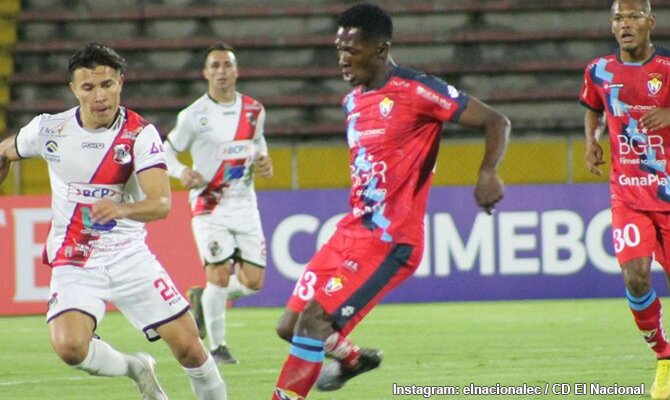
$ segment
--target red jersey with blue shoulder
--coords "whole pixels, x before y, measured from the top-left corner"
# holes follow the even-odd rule
[[[415,244],[423,244],[423,222],[427,199],[436,161],[444,121],[457,122],[468,103],[468,96],[440,79],[418,71],[394,66],[386,83],[379,89],[366,91],[359,85],[342,100],[346,117],[348,144],[350,148],[350,172],[352,183],[350,195],[351,212],[340,221],[337,227],[349,236],[366,237],[375,237],[388,242]]]
[[[605,113],[609,132],[611,163],[610,187],[613,201],[621,201],[635,209],[653,211],[670,211],[670,172],[667,167],[670,154],[670,127],[649,131],[641,126],[640,118],[654,108],[670,108],[670,51],[659,47],[648,60],[642,63],[628,63],[621,60],[618,53],[594,59],[587,67],[584,74],[584,81],[580,95],[580,103],[598,113]]]

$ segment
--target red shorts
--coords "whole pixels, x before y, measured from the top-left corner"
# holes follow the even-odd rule
[[[405,244],[388,243],[375,238],[353,238],[337,232],[314,256],[297,282],[292,295],[287,304],[288,308],[300,314],[307,302],[313,298],[333,317],[334,328],[346,336],[381,299],[387,293],[412,275],[421,261],[423,247],[420,248]]]
[[[620,265],[628,261],[638,258],[654,256],[657,262],[662,266],[666,273],[670,273],[669,257],[670,245],[670,213],[666,212],[644,211],[633,209],[620,202],[612,202],[612,231],[614,248],[617,260]]]

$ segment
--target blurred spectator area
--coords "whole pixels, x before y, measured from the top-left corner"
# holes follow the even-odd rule
[[[206,91],[206,83],[202,77],[203,51],[210,45],[224,40],[235,47],[240,69],[239,90],[260,100],[267,108],[266,134],[275,160],[277,176],[271,182],[257,181],[260,188],[346,187],[349,183],[341,97],[350,89],[341,79],[333,42],[339,13],[355,2],[315,0],[274,1],[236,0],[115,0],[22,0],[21,9],[4,6],[19,0],[1,0],[0,17],[17,24],[0,33],[0,109],[7,114],[5,135],[15,132],[38,113],[61,111],[76,104],[67,84],[67,61],[72,52],[88,41],[100,41],[112,46],[130,62],[122,103],[145,115],[165,134],[173,127],[177,112]],[[594,181],[583,169],[583,109],[577,102],[584,67],[592,58],[612,52],[616,45],[610,31],[609,10],[612,0],[372,0],[393,13],[395,30],[392,53],[396,63],[436,74],[462,90],[493,105],[509,116],[513,125],[513,142],[501,171],[507,183],[549,183]],[[435,180],[437,184],[473,184],[482,152],[482,134],[447,125]],[[48,191],[42,163],[23,162],[13,181],[0,186],[0,193],[35,193]],[[652,34],[658,46],[670,41],[670,0],[653,0],[658,25]],[[6,60],[13,55],[13,65]]]

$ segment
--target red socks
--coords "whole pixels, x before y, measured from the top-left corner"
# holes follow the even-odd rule
[[[289,356],[285,362],[276,385],[272,400],[303,400],[307,395],[318,378],[323,363],[324,355],[324,342],[313,338],[294,336],[292,340],[292,344]]]
[[[352,369],[356,364],[360,356],[360,348],[338,332],[334,332],[325,340],[324,347],[325,354],[330,357],[339,361],[344,369]]]
[[[626,289],[626,295],[630,309],[633,314],[636,324],[643,335],[645,340],[652,350],[656,352],[658,358],[670,358],[670,347],[665,336],[665,333],[661,323],[661,304],[653,288],[650,292],[640,297],[635,297]]]

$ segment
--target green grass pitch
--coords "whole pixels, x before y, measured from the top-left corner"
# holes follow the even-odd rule
[[[309,398],[315,400],[348,399],[374,400],[420,399],[424,396],[393,396],[393,383],[404,386],[423,385],[463,387],[467,385],[530,385],[592,383],[627,385],[644,385],[647,397],[655,369],[654,358],[635,327],[624,298],[619,299],[380,305],[359,326],[351,337],[362,346],[384,349],[384,362],[379,369],[352,380],[341,391],[326,393],[312,392]],[[90,400],[126,400],[139,398],[130,379],[93,377],[68,367],[51,351],[44,316],[0,317],[0,329],[3,333],[0,345],[0,399],[40,400],[47,399]],[[282,310],[278,308],[232,308],[228,314],[228,343],[241,364],[221,366],[231,400],[268,400],[289,346],[275,336],[274,325]],[[119,313],[108,313],[97,332],[119,350],[127,352],[147,351],[157,359],[159,377],[171,400],[193,399],[186,376],[162,342],[149,343]],[[432,399],[530,399],[534,398],[633,399],[645,396],[579,396],[575,395],[509,396],[467,396],[462,394],[455,396],[433,396]]]

